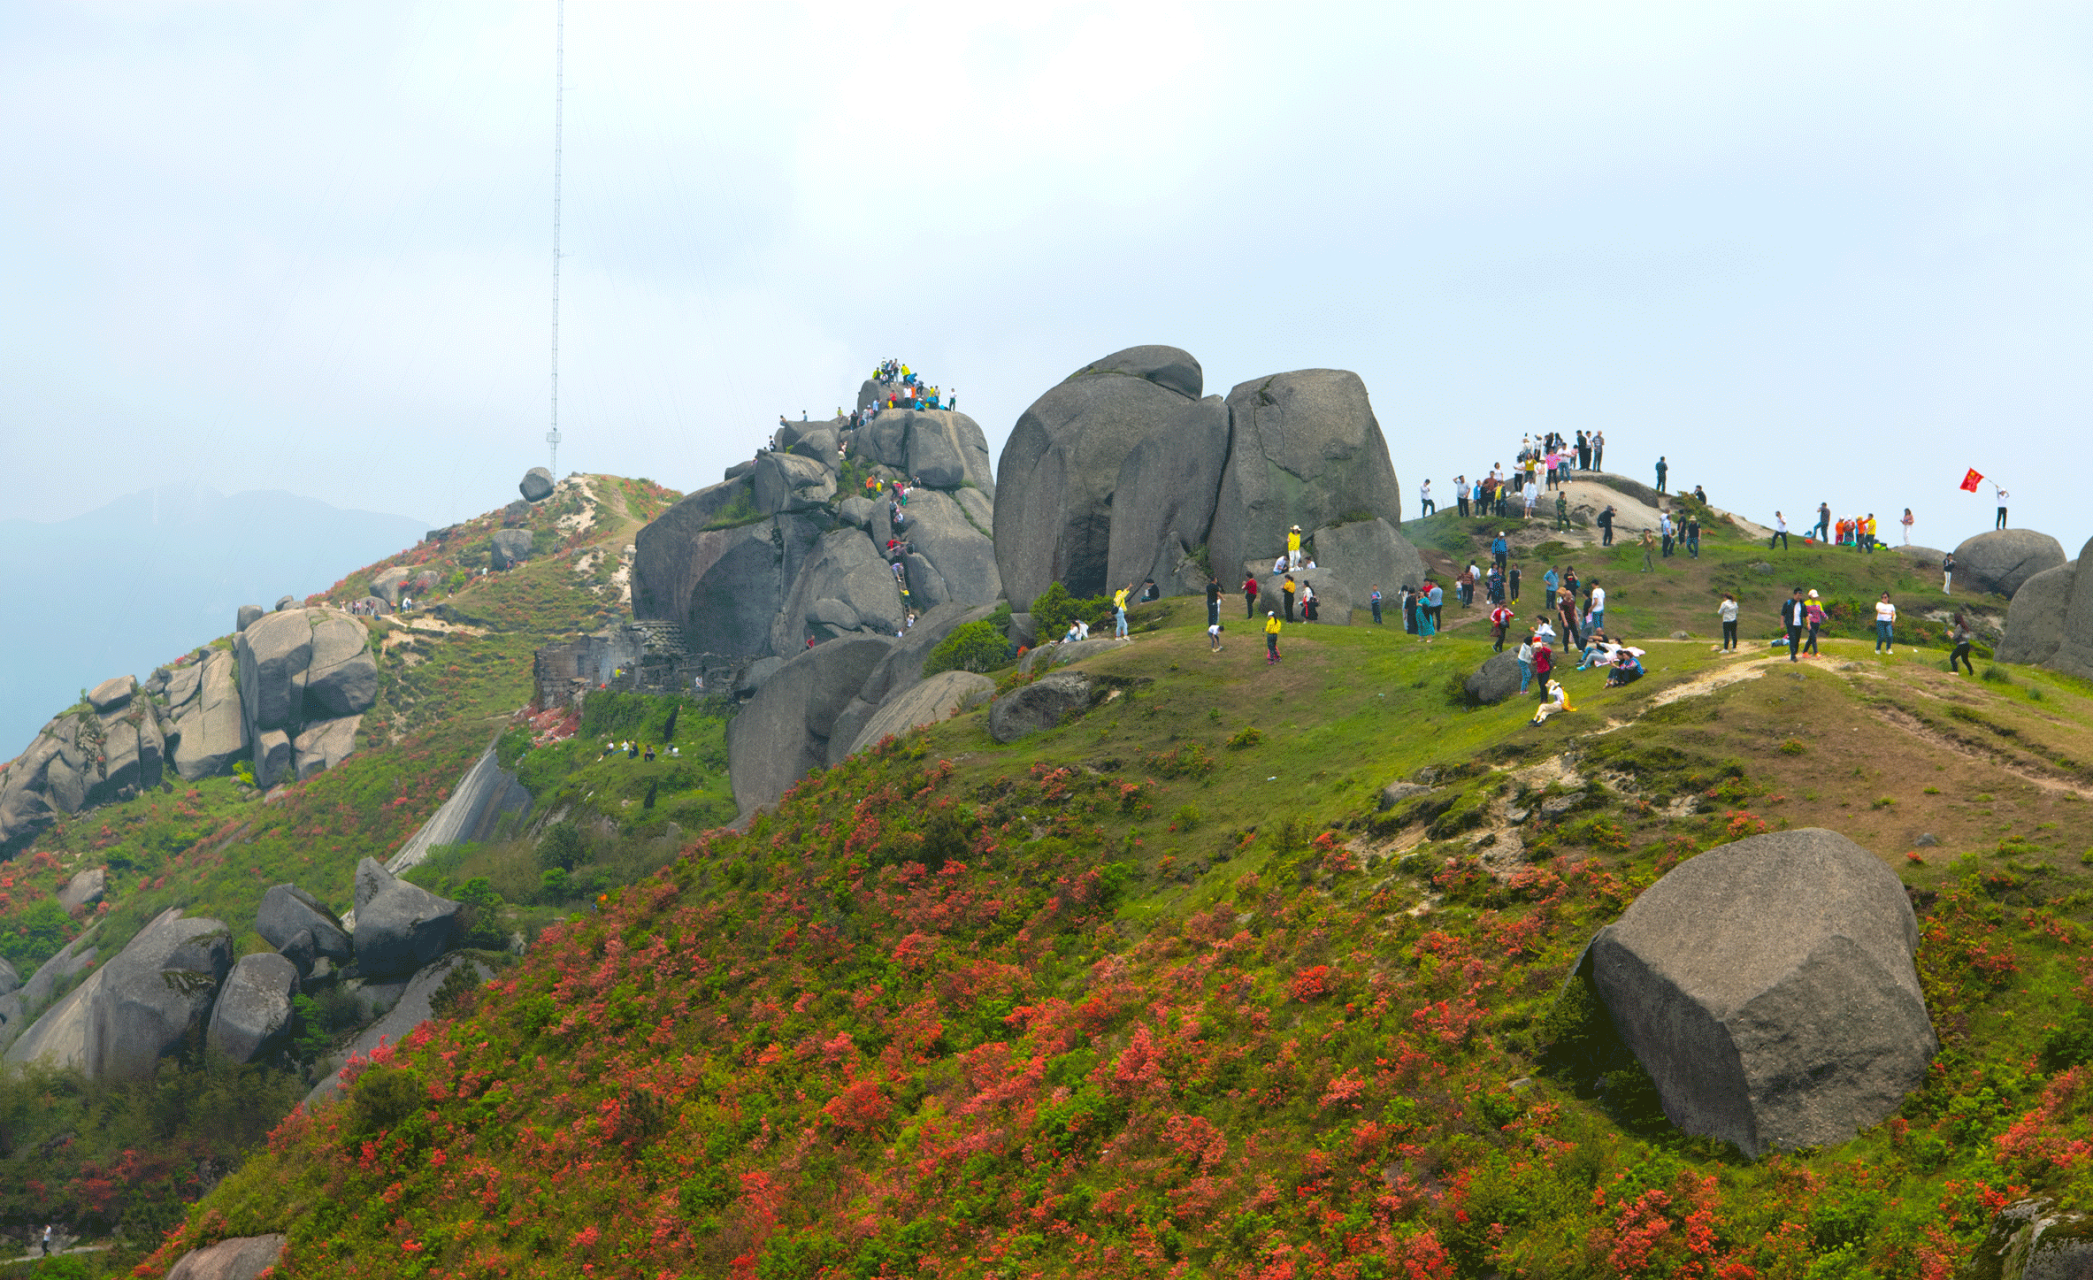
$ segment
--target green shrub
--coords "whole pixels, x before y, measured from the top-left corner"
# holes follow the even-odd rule
[[[979,674],[998,668],[1013,660],[1014,649],[1000,632],[987,620],[967,624],[956,629],[934,648],[923,663],[923,675],[928,676],[951,670],[963,670]]]
[[[1031,609],[1036,637],[1042,642],[1058,639],[1073,620],[1080,618],[1090,623],[1093,629],[1109,624],[1112,619],[1112,605],[1109,596],[1082,598],[1073,596],[1062,583],[1056,582],[1032,602]]]
[[[27,974],[66,945],[73,933],[71,920],[55,898],[41,898],[14,915],[4,933],[0,933],[0,955],[20,973]]]
[[[1227,740],[1226,746],[1231,749],[1241,750],[1258,745],[1264,739],[1261,730],[1255,726],[1245,726]]]
[[[1188,803],[1180,807],[1173,815],[1172,824],[1181,831],[1189,831],[1196,828],[1202,820],[1202,816],[1196,806]]]
[[[551,826],[540,840],[535,851],[537,863],[543,869],[570,872],[587,857],[587,845],[578,824],[571,820],[564,820]]]
[[[2014,683],[2011,673],[1998,665],[1988,665],[1981,673],[1981,680],[1992,683],[2010,685]]]

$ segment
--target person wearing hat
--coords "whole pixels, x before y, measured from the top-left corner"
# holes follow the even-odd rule
[[[1820,599],[1819,594],[1815,589],[1811,589],[1806,595],[1805,612],[1808,629],[1808,635],[1803,649],[1804,653],[1814,657],[1821,657],[1818,647],[1819,630],[1826,620],[1827,616]]]
[[[1282,624],[1276,612],[1268,610],[1267,619],[1264,630],[1267,649],[1267,664],[1272,665],[1279,663],[1278,642]]]
[[[1287,536],[1288,569],[1298,569],[1301,564],[1302,542],[1302,533],[1299,525],[1292,525]]]

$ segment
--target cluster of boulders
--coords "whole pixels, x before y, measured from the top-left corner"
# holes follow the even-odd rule
[[[2080,677],[2093,676],[2093,581],[2078,577],[2085,550],[2077,560],[2067,560],[2061,546],[2051,537],[2019,529],[1988,534],[1964,543],[1956,552],[1956,580],[2011,596],[2004,635],[1995,652],[2000,661],[2035,664]],[[1997,554],[1989,558],[2007,572],[1992,571],[1990,586],[1965,557],[1973,548],[1987,540],[1998,540]]]
[[[175,665],[159,669],[142,685],[132,676],[113,677],[91,689],[82,703],[48,722],[26,752],[0,774],[0,847],[15,846],[59,816],[162,786],[168,764],[187,781],[225,773],[251,750],[257,784],[265,789],[286,778],[304,778],[339,763],[351,753],[362,714],[376,701],[377,671],[363,623],[339,610],[298,607],[288,600],[274,614],[243,606],[232,648],[204,648]]]
[[[59,982],[91,966],[97,953],[86,935],[41,967],[21,990],[0,997],[0,1044],[6,1045],[6,1060],[78,1067],[90,1078],[148,1079],[161,1059],[201,1033],[208,1050],[240,1063],[267,1061],[284,1049],[294,1029],[293,1000],[300,992],[346,980],[377,991],[406,982],[459,944],[462,906],[397,878],[373,859],[364,859],[357,869],[353,926],[294,884],[277,884],[266,893],[256,918],[255,931],[276,950],[233,958],[231,933],[219,919],[185,917],[173,907],[149,923],[125,947],[26,1027],[23,1018],[54,993]]]

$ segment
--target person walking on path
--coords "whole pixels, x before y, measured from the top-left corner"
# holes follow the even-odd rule
[[[1521,570],[1517,564],[1510,566],[1507,577],[1508,598],[1510,602],[1517,602],[1520,596]]]
[[[1246,604],[1246,619],[1253,619],[1259,590],[1259,586],[1254,574],[1247,574],[1242,589]]]
[[[1906,507],[1900,521],[1902,528],[1902,545],[1909,546],[1911,529],[1915,521],[1911,509]]]
[[[1113,602],[1115,617],[1115,638],[1122,639],[1129,638],[1126,610],[1127,600],[1132,591],[1133,584],[1131,582],[1114,593]]]
[[[1284,620],[1289,623],[1295,621],[1295,605],[1297,590],[1297,583],[1290,572],[1283,578],[1282,587],[1284,606]]]
[[[1435,513],[1436,507],[1431,495],[1430,482],[1427,478],[1420,486],[1420,518],[1427,517]]]
[[[1491,545],[1491,549],[1496,568],[1503,569],[1508,565],[1508,543],[1504,532],[1500,530],[1496,535]]]
[[[1794,588],[1791,598],[1783,603],[1782,616],[1791,652],[1791,663],[1799,661],[1801,637],[1806,620],[1806,611],[1803,588],[1799,586]]]
[[[1943,594],[1951,594],[1951,582],[1955,564],[1953,552],[1944,552],[1942,560],[1943,582]]]
[[[1603,458],[1604,438],[1603,431],[1598,431],[1593,434],[1591,442],[1592,446],[1592,462],[1591,471],[1603,471]]]
[[[1951,654],[1949,666],[1951,673],[1958,673],[1957,666],[1958,662],[1967,668],[1967,673],[1971,675],[1975,674],[1973,665],[1969,657],[1972,640],[1972,633],[1963,615],[1959,612],[1954,615],[1954,627],[1951,638],[1954,648]]]
[[[1725,592],[1722,601],[1717,610],[1722,626],[1723,641],[1721,647],[1721,651],[1735,651],[1737,647],[1737,628],[1739,613],[1739,606],[1733,593]]]
[[[2007,505],[2010,496],[2008,492],[1994,483],[1996,506],[1996,517],[1995,530],[2002,530],[2008,528],[2008,512]]]
[[[1666,487],[1668,471],[1668,465],[1664,456],[1660,455],[1655,467],[1656,478],[1657,482],[1656,489],[1660,495],[1666,493]]]
[[[41,1239],[42,1251],[43,1256],[48,1257],[51,1251],[53,1236],[53,1224],[46,1224],[43,1230]]]
[[[1656,540],[1651,531],[1645,529],[1641,535],[1640,542],[1643,563],[1641,572],[1650,572],[1654,570],[1653,553],[1656,546]]]
[[[1820,502],[1816,527],[1817,531],[1816,540],[1820,543],[1829,542],[1832,518],[1828,503]]]
[[[1875,606],[1876,618],[1876,650],[1877,654],[1885,652],[1893,653],[1894,626],[1898,612],[1891,600],[1889,593],[1885,592]]]
[[[1821,626],[1826,622],[1827,614],[1823,607],[1818,593],[1814,588],[1808,592],[1805,608],[1808,633],[1804,646],[1804,652],[1814,657],[1822,657],[1818,647],[1818,637]]]
[[[1612,505],[1607,505],[1596,518],[1596,522],[1602,531],[1602,546],[1613,546],[1613,528],[1615,509]]]
[[[1383,595],[1377,584],[1372,587],[1370,594],[1370,602],[1373,620],[1376,625],[1381,625],[1383,621],[1382,607],[1383,603]]]
[[[1493,632],[1493,652],[1502,653],[1507,631],[1514,619],[1513,611],[1500,602],[1491,612],[1489,618]]]
[[[1275,611],[1268,611],[1266,623],[1264,629],[1267,652],[1267,666],[1277,664],[1280,660],[1278,649],[1278,641],[1282,625]]]
[[[1208,626],[1217,626],[1219,622],[1219,607],[1218,602],[1221,590],[1217,579],[1210,573],[1206,588],[1206,597],[1208,609]]]
[[[1690,558],[1697,560],[1700,547],[1700,526],[1696,514],[1689,513],[1685,526],[1685,535],[1686,547]]]

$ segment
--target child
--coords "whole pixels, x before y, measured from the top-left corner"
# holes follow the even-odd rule
[[[1207,630],[1210,640],[1210,652],[1218,653],[1223,648],[1219,637],[1223,626],[1216,620],[1208,626]]]

